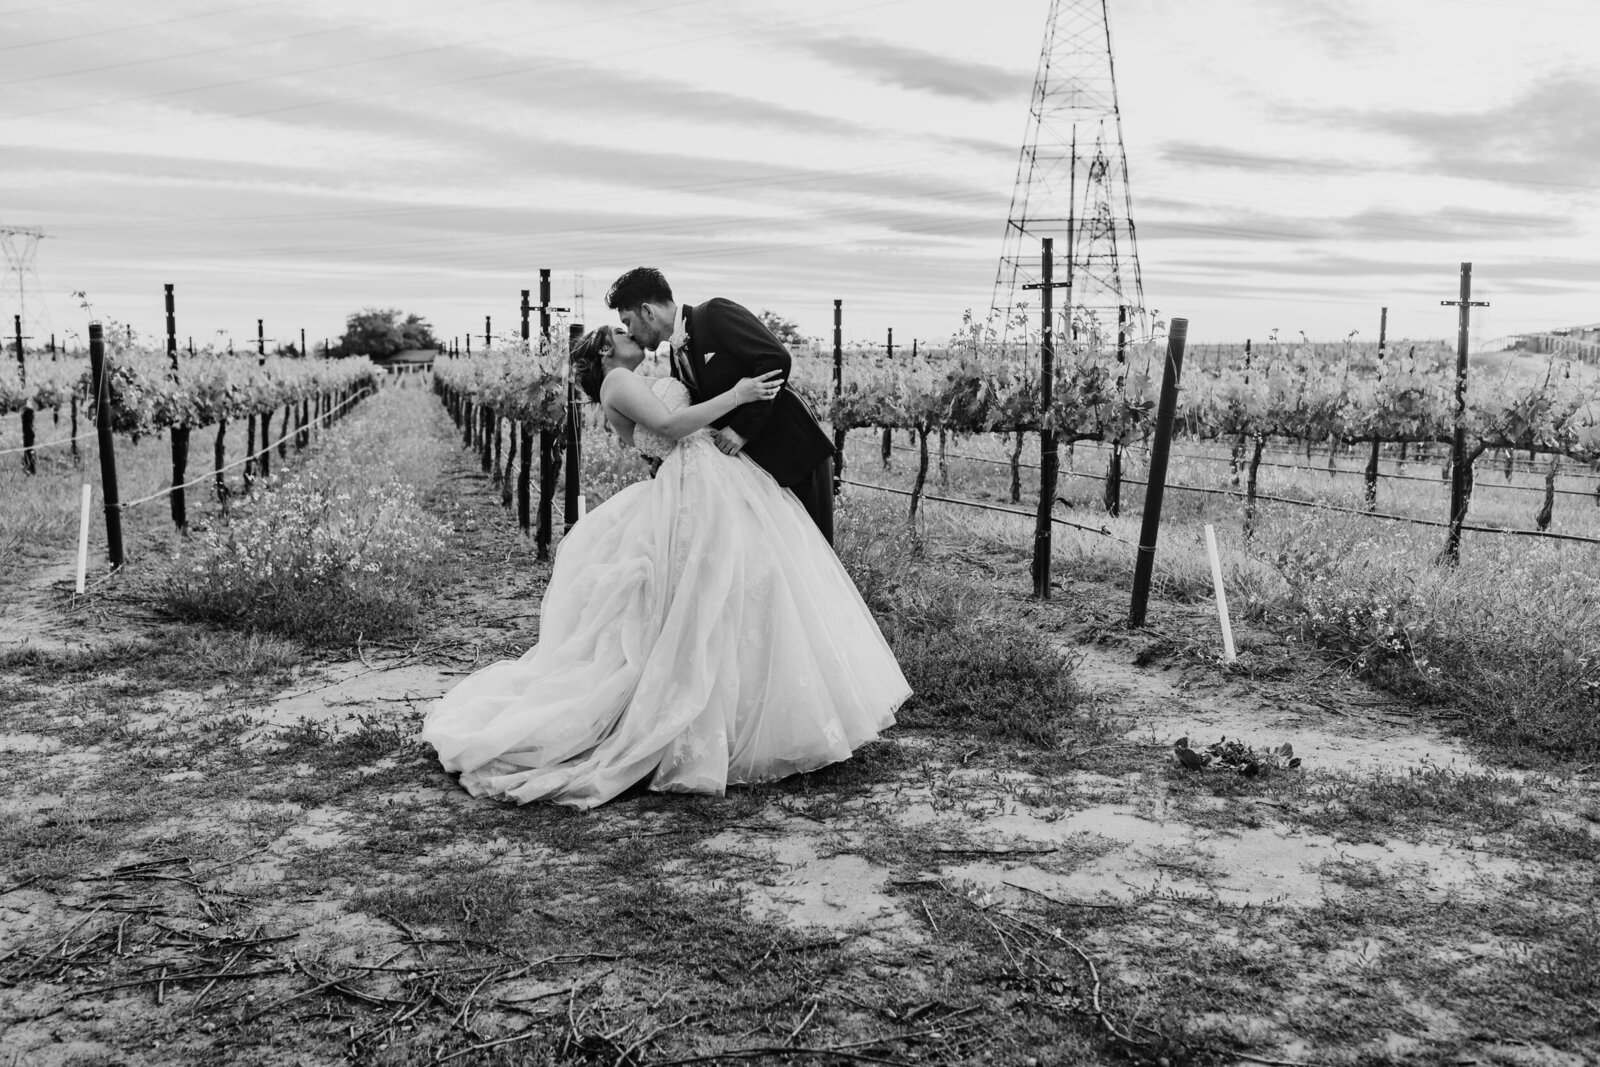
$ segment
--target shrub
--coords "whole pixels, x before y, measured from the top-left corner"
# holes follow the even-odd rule
[[[164,593],[168,608],[183,617],[203,619],[248,629],[275,631],[326,644],[351,644],[362,634],[371,639],[409,626],[443,575],[436,564],[445,544],[445,528],[422,509],[412,486],[395,483],[370,486],[359,492],[325,490],[313,474],[291,479],[266,492],[249,514],[220,529],[201,534],[194,555],[173,574]]]

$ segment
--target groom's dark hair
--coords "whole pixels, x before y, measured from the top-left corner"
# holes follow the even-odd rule
[[[617,311],[635,311],[644,303],[666,304],[673,301],[671,289],[662,273],[654,268],[641,266],[624,273],[611,286],[606,295],[606,304],[609,309]]]

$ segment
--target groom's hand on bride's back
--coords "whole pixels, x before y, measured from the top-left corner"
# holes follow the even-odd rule
[[[717,431],[715,438],[716,445],[725,455],[737,456],[747,443],[745,438],[729,426]]]

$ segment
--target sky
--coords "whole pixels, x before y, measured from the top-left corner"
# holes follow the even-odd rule
[[[551,269],[554,302],[604,323],[606,286],[637,263],[661,267],[684,303],[721,295],[795,321],[807,335],[831,335],[833,300],[841,299],[847,340],[939,341],[990,305],[1050,0],[790,0],[0,0],[0,225],[41,228],[34,275],[24,275],[30,334],[84,335],[90,315],[156,337],[163,329],[162,284],[176,285],[179,338],[253,344],[259,318],[271,343],[337,337],[351,311],[390,306],[427,317],[441,338],[515,329],[520,292]],[[1285,336],[1375,339],[1383,306],[1391,338],[1453,337],[1460,262],[1474,262],[1474,339],[1600,321],[1600,4],[1584,0],[1106,0],[1145,305],[1189,320],[1195,342]],[[8,275],[0,322],[16,313],[15,275]]]

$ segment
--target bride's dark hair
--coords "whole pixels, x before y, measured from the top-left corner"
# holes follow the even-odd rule
[[[611,327],[599,327],[586,334],[571,348],[569,361],[577,382],[587,396],[596,403],[600,403],[600,389],[604,374],[602,360],[614,350]]]

